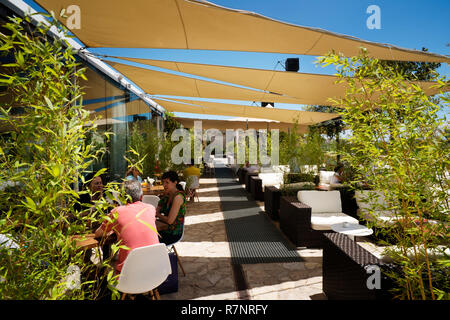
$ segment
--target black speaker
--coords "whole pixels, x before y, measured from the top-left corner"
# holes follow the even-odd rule
[[[267,107],[265,106],[272,105],[270,106],[274,107],[274,103],[272,102],[261,102],[261,107]]]
[[[286,71],[290,71],[297,72],[299,69],[299,58],[287,58],[285,63],[285,67]]]

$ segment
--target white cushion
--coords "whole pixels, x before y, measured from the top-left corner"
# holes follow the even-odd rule
[[[290,168],[289,165],[279,165],[277,166],[273,166],[273,168],[274,172],[283,173],[288,173],[290,172]]]
[[[262,185],[265,186],[274,185],[278,185],[283,183],[283,174],[281,173],[261,173],[258,175],[261,180],[262,180]]]
[[[358,220],[348,215],[341,212],[333,212],[331,213],[326,212],[322,213],[311,213],[311,225],[312,229],[317,230],[331,230],[331,225],[340,223],[345,222],[352,224],[359,224]]]
[[[336,173],[333,171],[321,171],[319,172],[320,182],[322,184],[330,184],[331,182],[331,177]]]
[[[339,191],[317,191],[305,190],[301,190],[297,193],[297,197],[299,201],[311,207],[312,213],[316,213],[327,212],[325,213],[335,212],[339,213],[342,212],[341,200]]]

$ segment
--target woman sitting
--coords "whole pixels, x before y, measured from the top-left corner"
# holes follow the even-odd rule
[[[144,182],[143,181],[140,175],[140,173],[138,169],[136,167],[132,166],[127,170],[127,172],[125,178],[125,180],[136,180],[140,183]]]
[[[182,187],[179,183],[180,181],[177,173],[173,171],[169,171],[162,174],[162,179],[164,190],[164,194],[160,200],[156,209],[156,215],[157,219],[156,224],[159,233],[161,237],[160,242],[168,245],[177,242],[182,236],[184,224],[184,219],[186,211],[186,197]]]

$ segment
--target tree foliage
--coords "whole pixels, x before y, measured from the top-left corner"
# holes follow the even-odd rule
[[[345,97],[334,101],[336,105],[344,107],[340,113],[351,131],[349,149],[344,158],[348,161],[355,170],[354,183],[368,183],[372,189],[380,191],[386,200],[386,204],[376,209],[393,212],[395,224],[392,228],[381,228],[386,234],[385,240],[386,251],[394,260],[400,271],[390,274],[397,284],[396,293],[399,298],[408,299],[427,299],[448,298],[449,257],[443,253],[449,245],[448,235],[449,209],[448,197],[449,185],[450,154],[447,139],[444,134],[445,120],[439,116],[439,112],[448,108],[448,93],[431,98],[400,69],[371,58],[363,51],[360,56],[349,59],[333,53],[319,59],[324,66],[334,64],[337,68],[340,82],[345,82],[348,87]],[[430,73],[426,80],[434,80],[439,88],[448,89],[449,82],[435,73]],[[434,259],[430,257],[430,249],[440,253],[442,258]]]
[[[76,61],[73,53],[66,41],[59,38],[50,38],[47,33],[52,26],[66,34],[63,27],[55,22],[47,25],[41,24],[31,29],[30,17],[21,18],[15,17],[3,26],[4,33],[0,33],[0,54],[4,57],[9,57],[10,62],[1,65],[0,83],[4,102],[0,105],[0,121],[3,132],[0,141],[0,184],[3,190],[0,199],[0,234],[6,235],[16,242],[19,248],[13,249],[4,246],[0,246],[0,298],[5,299],[96,299],[100,292],[100,282],[108,277],[112,284],[114,277],[104,269],[95,267],[91,262],[85,264],[83,252],[77,250],[72,236],[87,233],[91,224],[100,222],[110,208],[104,199],[84,217],[73,209],[80,196],[74,189],[79,180],[84,183],[82,174],[104,150],[94,148],[94,144],[86,143],[86,138],[96,132],[96,127],[89,119],[89,113],[82,108],[82,91],[76,79],[84,78],[84,70]],[[80,284],[70,287],[68,270],[76,266],[81,270]],[[105,195],[111,197],[111,191],[108,186]],[[103,267],[107,266],[108,261],[103,261]],[[69,217],[74,217],[74,221],[69,221]]]

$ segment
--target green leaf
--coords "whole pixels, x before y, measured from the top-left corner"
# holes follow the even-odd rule
[[[19,51],[16,55],[16,60],[18,65],[22,66],[25,62],[23,55],[21,51]]]
[[[53,104],[50,99],[46,96],[44,96],[44,98],[48,107],[51,109],[54,109]]]
[[[35,211],[37,207],[36,206],[35,202],[30,198],[28,197],[26,197],[26,202],[22,202],[24,205],[33,211]]]
[[[16,63],[10,63],[8,64],[3,64],[0,66],[5,67],[17,67],[20,65]]]

